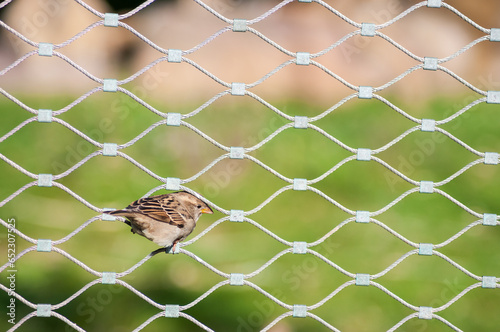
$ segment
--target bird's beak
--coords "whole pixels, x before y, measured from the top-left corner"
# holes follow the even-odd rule
[[[209,214],[213,214],[213,212],[211,208],[208,207],[203,209],[202,208],[201,213]]]

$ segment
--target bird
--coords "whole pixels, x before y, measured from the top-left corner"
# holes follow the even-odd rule
[[[195,227],[197,221],[202,214],[213,214],[212,210],[204,201],[190,193],[182,191],[172,193],[152,196],[136,200],[123,209],[106,212],[107,214],[124,217],[128,220],[124,222],[131,227],[131,232],[142,236],[165,248],[167,252],[170,251],[174,252],[177,244],[191,234]]]

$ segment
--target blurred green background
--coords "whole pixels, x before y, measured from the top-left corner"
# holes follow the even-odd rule
[[[358,29],[319,4],[291,3],[251,27],[290,52],[283,52],[252,33],[226,31],[210,41],[210,37],[230,25],[193,1],[158,1],[122,21],[162,48],[187,51],[184,56],[225,82],[246,82],[247,89],[289,116],[318,116],[354,91],[317,67],[291,64],[262,81],[266,74],[292,58],[296,51],[310,52],[314,60],[352,84],[379,87],[421,63],[380,37],[356,36],[331,49],[332,44]],[[126,144],[163,118],[122,93],[95,92],[75,104],[75,100],[100,85],[59,57],[29,56],[7,72],[3,71],[35,48],[2,27],[0,31],[0,139],[0,154],[32,173],[62,174],[98,148],[59,123],[31,122],[6,139],[4,135],[34,116],[9,98],[9,94],[31,109],[69,109],[56,117],[101,143]],[[73,1],[12,1],[0,10],[0,20],[34,42],[65,43],[55,50],[97,77],[125,80],[166,54],[123,27],[95,26],[102,19]],[[447,8],[420,8],[379,30],[418,58],[428,56],[447,60],[440,64],[481,90],[500,90],[498,59],[500,43],[488,41],[487,29],[498,26],[499,0],[484,0],[480,3],[456,0],[452,4],[484,29],[463,20]],[[218,222],[225,214],[203,215],[189,241],[215,223],[219,224],[186,249],[224,273],[252,273],[287,247],[250,223]],[[160,125],[122,151],[160,177],[191,178],[225,152],[188,128]],[[98,214],[59,188],[33,186],[0,207],[1,220],[15,219],[17,230],[35,239],[61,239]],[[98,208],[122,208],[162,183],[124,158],[96,156],[57,181]],[[226,89],[190,64],[161,62],[121,86],[160,111],[188,114]],[[226,146],[252,147],[289,122],[252,97],[227,94],[185,121]],[[315,242],[351,216],[312,191],[285,191],[248,218],[287,241]],[[439,257],[412,255],[375,281],[411,305],[441,307],[478,282]],[[188,305],[224,279],[185,254],[169,255],[161,253],[121,279],[157,303]],[[478,219],[440,194],[421,194],[417,191],[374,218],[412,242],[441,244]],[[296,255],[290,253],[280,257],[250,281],[287,304],[315,305],[351,279],[312,254]],[[250,211],[288,184],[249,159],[224,160],[184,186],[196,191],[221,208]],[[96,284],[56,311],[87,331],[121,332],[135,329],[161,311],[123,286]],[[351,273],[378,274],[414,248],[377,225],[350,222],[312,249]],[[313,129],[288,128],[249,155],[289,178],[317,179],[351,154]],[[353,148],[379,149],[416,124],[379,101],[353,98],[312,124]],[[415,118],[445,119],[481,97],[444,72],[419,69],[377,93]],[[416,181],[442,181],[479,158],[441,133],[415,131],[376,156]],[[350,210],[378,211],[413,187],[377,162],[352,160],[312,186]],[[96,220],[58,247],[96,271],[126,271],[157,248],[155,244],[131,233],[129,227],[119,222]],[[257,332],[287,311],[251,287],[224,285],[184,312],[215,331]],[[414,312],[376,287],[352,286],[346,288],[311,312],[343,332],[386,331]],[[58,253],[29,252],[16,262],[16,291],[30,303],[59,304],[97,278]],[[500,227],[477,225],[438,251],[477,276],[500,276]],[[480,163],[439,188],[476,212],[500,214],[500,167]],[[465,331],[499,331],[499,289],[474,288],[438,315]],[[500,152],[499,105],[482,103],[440,127],[478,151]],[[370,0],[366,1],[335,0],[331,6],[354,21],[382,24],[396,17],[419,1]],[[226,18],[255,19],[281,1],[206,1]],[[0,202],[33,180],[0,160]],[[286,317],[273,327],[272,332],[329,330],[314,319]],[[148,325],[143,331],[193,331],[201,329],[187,319],[160,318]],[[68,331],[73,330],[58,318],[30,318],[17,331]],[[451,331],[442,321],[411,319],[396,331]],[[98,12],[126,12],[116,1],[89,1]],[[7,261],[7,229],[1,226],[0,235],[0,263]],[[16,301],[16,322],[34,310]],[[16,243],[17,254],[33,245],[18,237]],[[1,309],[1,331],[12,326]],[[5,306],[11,298],[0,290],[0,303]],[[129,10],[143,2],[121,1]],[[0,275],[1,284],[8,285],[6,269]]]
[[[58,123],[39,123],[34,121],[0,143],[0,153],[32,173],[61,174],[97,148]],[[186,127],[159,126],[128,148],[121,150],[159,176],[188,178],[225,153]],[[32,187],[26,190],[0,208],[1,219],[15,218],[18,230],[33,238],[58,240],[97,214],[59,188]],[[122,208],[161,183],[121,157],[97,156],[58,181],[97,207]],[[190,246],[183,247],[225,273],[251,273],[287,247],[250,224],[224,221]],[[187,305],[224,279],[187,256],[158,254],[122,280],[158,303]],[[291,190],[282,193],[250,218],[285,240],[315,242],[350,216],[316,194]],[[476,281],[438,257],[413,255],[375,281],[414,306],[442,306]],[[313,305],[351,279],[312,255],[285,254],[250,281],[286,303]],[[122,94],[96,93],[58,117],[100,142],[127,143],[161,118]],[[248,97],[225,96],[186,121],[226,146],[252,146],[288,122],[271,110]],[[441,195],[414,193],[375,218],[415,243],[441,243],[477,219]],[[288,178],[315,179],[351,154],[314,130],[289,128],[252,153],[248,153]],[[224,160],[187,185],[223,209],[251,210],[287,184],[250,160]],[[379,273],[413,248],[375,224],[357,224],[352,221],[313,249],[351,273]],[[124,287],[96,284],[57,311],[87,331],[127,331],[135,328],[160,311]],[[352,160],[313,186],[351,210],[377,211],[413,187],[374,161],[365,162]],[[97,220],[59,247],[96,271],[125,271],[158,247],[131,232],[123,223]],[[353,99],[314,124],[353,148],[380,148],[415,124],[379,101]],[[415,180],[442,181],[478,157],[440,134],[416,131],[377,156]],[[223,286],[185,312],[215,331],[257,331],[287,311],[250,287]],[[312,312],[342,331],[385,331],[413,312],[377,288],[349,286]],[[59,254],[30,252],[16,262],[16,292],[32,303],[58,304],[96,278]],[[477,225],[439,251],[475,275],[500,276],[500,228]],[[499,213],[500,168],[480,163],[440,188],[478,213]],[[495,331],[500,324],[498,290],[475,288],[438,315],[465,331]],[[483,103],[441,127],[479,151],[500,151],[498,106]],[[413,106],[391,95],[386,98],[417,118],[443,119],[477,97],[469,94]],[[33,179],[0,161],[1,201]],[[3,115],[0,130],[2,136],[33,115],[2,96],[0,106]],[[272,104],[289,115],[316,116],[329,108],[298,100],[287,100]],[[15,96],[29,107],[59,109],[73,102],[74,97]],[[289,317],[281,321],[272,331],[322,331],[328,329],[311,318],[302,319]],[[193,331],[199,329],[187,319],[158,318],[143,330]],[[17,331],[55,331],[72,330],[57,318],[32,318]],[[451,330],[440,321],[411,319],[397,331],[444,331]],[[163,112],[189,113],[202,103],[191,102],[181,109],[153,100],[148,101]],[[226,215],[218,212],[203,216],[189,240]],[[33,310],[17,300],[16,321]],[[32,245],[19,237],[15,245],[18,253]],[[2,252],[6,252],[6,228],[0,227]],[[8,295],[0,291],[1,303],[8,303]],[[8,275],[5,270],[0,276],[4,286]],[[10,328],[3,317],[0,326]]]

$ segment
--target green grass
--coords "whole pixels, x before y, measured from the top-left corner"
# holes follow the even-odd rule
[[[30,172],[61,174],[98,148],[58,123],[39,123],[34,121],[0,144],[0,153]],[[225,152],[185,127],[159,126],[131,146],[121,150],[159,176],[189,178]],[[33,238],[60,239],[97,214],[59,188],[40,188],[35,186],[27,189],[0,209],[1,219],[15,218],[18,230]],[[121,208],[162,183],[123,158],[97,156],[58,181],[95,206]],[[187,305],[224,279],[187,256],[159,254],[122,279],[157,303]],[[315,242],[350,216],[314,193],[289,190],[279,195],[250,218],[287,241]],[[251,273],[287,247],[250,224],[224,221],[187,249],[225,273]],[[316,304],[350,278],[313,256],[286,254],[249,280],[287,304]],[[187,185],[224,209],[253,210],[287,183],[251,161],[225,159]],[[476,281],[440,258],[413,255],[376,281],[412,305],[440,307]],[[314,130],[288,128],[250,155],[289,178],[315,179],[351,154]],[[414,193],[375,218],[413,242],[441,243],[477,219],[441,195]],[[351,273],[379,273],[412,248],[377,225],[350,222],[313,249]],[[57,311],[88,331],[125,331],[135,328],[160,311],[123,287],[97,284]],[[101,95],[92,96],[58,117],[99,142],[127,143],[161,118],[123,96]],[[348,209],[377,211],[413,187],[374,161],[363,162],[352,160],[313,186]],[[158,247],[154,244],[133,234],[122,223],[97,220],[59,247],[96,271],[125,271]],[[414,132],[377,156],[414,180],[442,181],[478,157],[439,133]],[[415,124],[378,101],[352,100],[314,124],[351,147],[378,149]],[[249,287],[223,286],[185,312],[216,331],[251,331],[263,328],[286,310]],[[313,312],[342,331],[385,331],[413,312],[375,287],[349,286]],[[231,104],[218,101],[186,121],[226,146],[253,146],[287,122],[259,103],[249,99],[247,103]],[[17,261],[16,290],[30,302],[58,304],[96,278],[58,253],[31,253]],[[474,274],[500,276],[500,229],[478,225],[439,251]],[[476,212],[500,213],[500,168],[481,163],[440,188]],[[463,330],[494,331],[499,324],[497,290],[477,288],[439,314]],[[498,107],[481,104],[442,127],[475,149],[481,151],[500,151]],[[442,119],[449,115],[451,105],[457,105],[456,100],[436,100],[420,106],[402,105],[389,99],[415,117]],[[33,180],[4,162],[0,162],[0,201]],[[0,130],[1,137],[32,115],[3,97],[0,108],[3,115]],[[327,108],[296,101],[274,104],[289,115],[316,116]],[[322,331],[327,329],[315,320],[289,317],[278,323],[284,331]],[[175,331],[196,330],[189,320],[159,318],[149,325],[144,331],[166,329]],[[65,324],[54,318],[32,318],[17,331],[65,330]],[[415,319],[404,324],[400,331],[448,331],[448,327],[436,320],[426,321]],[[19,97],[29,106],[57,109],[72,102],[67,96],[43,101]],[[217,213],[201,218],[192,238],[225,215]],[[167,112],[187,113],[198,107],[197,103],[178,110],[154,101],[154,106]],[[17,301],[17,320],[33,310]],[[32,246],[18,237],[16,251]],[[0,245],[6,249],[6,230],[2,227]],[[1,303],[7,303],[8,296],[0,291]],[[5,270],[0,276],[4,285],[8,274]]]

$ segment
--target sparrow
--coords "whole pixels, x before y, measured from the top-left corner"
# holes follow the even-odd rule
[[[204,202],[195,196],[185,191],[178,192],[142,198],[133,202],[124,209],[105,212],[108,214],[127,218],[125,223],[131,226],[131,232],[140,235],[169,250],[174,251],[177,243],[183,240],[194,230],[197,221],[202,214],[213,214],[212,209]]]

